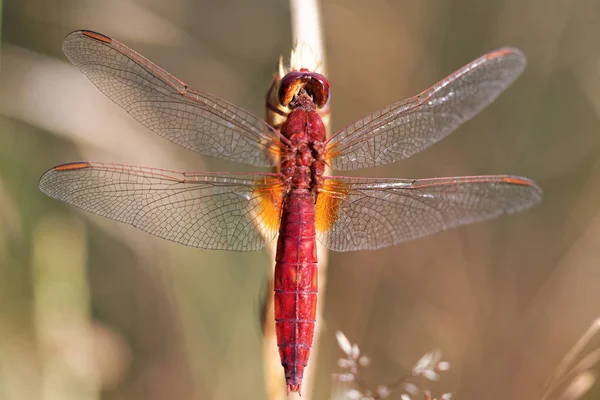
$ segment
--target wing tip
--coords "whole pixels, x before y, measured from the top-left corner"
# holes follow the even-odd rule
[[[74,162],[62,164],[54,167],[49,171],[62,171],[79,170],[91,167],[91,166],[90,162],[84,161],[82,162]]]
[[[507,175],[502,177],[502,180],[507,183],[519,185],[524,186],[528,186],[535,190],[540,192],[542,191],[540,187],[536,184],[536,182],[529,178],[521,176],[511,175]]]
[[[491,59],[504,56],[509,55],[525,56],[523,52],[519,49],[515,47],[509,46],[504,46],[491,51],[486,54],[485,53],[486,58]]]
[[[530,196],[529,201],[525,206],[514,211],[521,211],[538,204],[542,201],[543,197],[543,191],[537,183],[531,179],[525,177],[517,176],[504,176],[502,179],[503,182],[513,185],[523,186],[529,189]]]
[[[44,173],[40,178],[38,186],[41,191],[51,197],[55,197],[50,194],[50,190],[46,185],[52,175],[57,172],[70,171],[80,170],[92,167],[90,162],[84,161],[80,161],[78,162],[73,162],[59,165],[51,168]]]
[[[73,64],[77,65],[74,61],[72,57],[74,57],[74,45],[83,38],[90,39],[98,42],[107,44],[111,44],[113,40],[109,37],[100,33],[89,30],[78,30],[70,33],[65,37],[62,44],[62,48],[63,52],[67,57]]]
[[[522,66],[521,71],[527,63],[527,58],[524,52],[516,47],[507,46],[499,48],[487,53],[483,56],[487,60],[501,59],[502,58],[509,57],[518,60]]]
[[[76,37],[86,36],[87,37],[101,42],[108,43],[112,43],[112,38],[109,37],[101,33],[90,30],[77,30],[70,33],[65,37],[65,42]]]

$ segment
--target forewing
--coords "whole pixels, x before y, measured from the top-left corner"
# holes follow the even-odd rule
[[[352,170],[391,163],[408,157],[423,150],[447,136],[463,123],[471,118],[493,101],[515,80],[525,67],[526,59],[522,52],[513,48],[502,48],[484,55],[470,63],[419,95],[383,108],[343,129],[330,138],[326,146],[326,158],[333,169]]]
[[[89,31],[77,31],[68,35],[63,42],[63,51],[71,62],[76,66],[108,97],[123,108],[142,124],[161,136],[183,147],[201,154],[256,166],[269,167],[276,165],[278,153],[278,134],[265,122],[254,115],[205,92],[192,88],[120,42],[100,34]]]
[[[327,177],[317,199],[316,212],[316,225],[318,238],[323,245],[335,251],[345,251],[377,249],[424,236],[450,228],[524,210],[540,201],[542,197],[542,191],[534,182],[526,178],[511,176],[470,176],[413,180],[403,179],[336,177]]]
[[[49,196],[96,214],[129,224],[159,237],[198,248],[244,251],[257,250],[273,239],[278,229],[283,191],[279,176],[275,174],[259,174],[191,173],[106,163],[80,162],[58,166],[46,172],[40,180],[40,189]]]

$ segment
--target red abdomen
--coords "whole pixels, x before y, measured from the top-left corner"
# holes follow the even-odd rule
[[[317,287],[317,267],[314,195],[307,189],[291,188],[284,202],[277,248],[274,285],[275,292],[274,297],[277,340],[282,364],[284,368],[288,391],[298,391],[301,386],[304,369],[307,364],[313,340],[314,325],[316,317]]]

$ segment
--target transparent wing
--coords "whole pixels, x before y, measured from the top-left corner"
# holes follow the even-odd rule
[[[276,165],[279,141],[277,132],[261,119],[208,93],[192,88],[120,42],[98,33],[87,31],[77,31],[68,35],[63,42],[63,51],[71,62],[77,67],[108,97],[123,108],[142,124],[161,136],[183,147],[201,154],[256,166],[269,167]]]
[[[278,174],[229,174],[191,173],[106,163],[78,162],[55,167],[44,174],[40,181],[40,189],[49,196],[96,214],[129,224],[159,237],[186,245],[208,249],[221,249],[241,251],[257,250],[273,239],[278,230],[283,190]]]
[[[325,156],[332,168],[342,170],[352,170],[391,163],[408,157],[425,149],[448,135],[487,106],[515,80],[525,67],[526,59],[522,52],[513,48],[502,48],[484,55],[468,64],[432,87],[416,96],[381,109],[343,129],[330,138],[326,145]]]
[[[317,200],[316,213],[316,226],[320,243],[333,250],[345,251],[377,249],[424,236],[450,228],[524,210],[540,201],[542,197],[542,191],[534,182],[526,178],[511,176],[472,176],[424,179],[419,180],[384,178],[327,177]]]

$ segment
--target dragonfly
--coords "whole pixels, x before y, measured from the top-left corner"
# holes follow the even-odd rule
[[[487,106],[518,77],[527,61],[520,49],[502,48],[481,56],[418,95],[380,109],[327,137],[323,118],[329,107],[330,85],[325,76],[307,68],[289,68],[283,76],[277,74],[269,91],[267,109],[281,117],[282,124],[272,124],[215,96],[187,85],[127,46],[103,34],[84,30],[70,33],[63,42],[64,54],[96,87],[151,131],[185,148],[201,154],[258,167],[273,168],[267,173],[188,172],[101,162],[82,161],[55,166],[42,175],[39,186],[46,195],[102,216],[128,224],[165,239],[197,248],[253,252],[264,247],[278,236],[274,277],[274,301],[277,341],[288,392],[301,390],[304,369],[308,363],[316,318],[317,290],[317,240],[327,248],[339,252],[380,249],[450,228],[525,210],[542,200],[542,190],[529,178],[506,175],[450,177],[423,179],[375,178],[324,175],[326,166],[343,171],[378,166],[402,160],[435,144]]]

